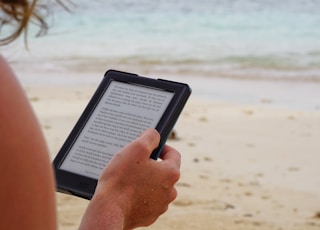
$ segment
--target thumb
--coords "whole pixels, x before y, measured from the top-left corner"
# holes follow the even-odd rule
[[[160,140],[160,135],[157,131],[157,130],[152,128],[143,132],[140,137],[137,138],[126,146],[124,147],[123,152],[130,155],[135,157],[136,158],[149,158],[153,150],[158,147]]]

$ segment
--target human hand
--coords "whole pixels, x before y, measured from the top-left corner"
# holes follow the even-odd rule
[[[153,129],[149,129],[138,138],[116,154],[102,173],[97,186],[96,191],[89,205],[80,227],[82,229],[130,229],[141,226],[146,226],[151,224],[162,214],[168,209],[168,205],[176,198],[177,192],[173,185],[178,181],[180,174],[180,154],[175,150],[169,146],[165,146],[160,156],[161,160],[157,161],[150,158],[151,152],[158,146],[160,138],[159,134]]]

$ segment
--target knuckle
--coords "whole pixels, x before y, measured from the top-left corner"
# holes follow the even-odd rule
[[[174,184],[180,179],[180,170],[177,168],[172,168],[172,169],[170,173],[170,179],[173,185]]]
[[[174,201],[177,197],[178,193],[176,189],[177,188],[173,188],[171,191],[170,195],[169,196],[169,202],[170,202]]]
[[[169,190],[173,188],[176,183],[180,178],[180,170],[177,168],[169,168],[168,170],[167,168],[166,176],[162,177],[162,183],[161,183],[163,188],[167,190]]]

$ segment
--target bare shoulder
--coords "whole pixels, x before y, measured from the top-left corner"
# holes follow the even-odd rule
[[[0,210],[1,215],[0,219],[1,225],[4,229],[55,229],[55,212],[54,181],[51,166],[44,138],[42,134],[41,129],[23,90],[11,69],[4,59],[0,57],[0,146],[0,166],[1,170],[0,177],[2,189],[0,191],[0,201],[1,205]]]

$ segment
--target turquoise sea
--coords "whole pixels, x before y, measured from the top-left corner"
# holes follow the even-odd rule
[[[258,78],[287,79],[320,81],[320,1],[310,0],[210,0],[160,0],[156,1],[142,0],[102,0],[90,1],[78,0],[73,3],[65,2],[72,13],[65,12],[62,7],[55,4],[49,5],[50,13],[48,19],[51,28],[46,36],[35,38],[35,27],[31,28],[29,35],[29,51],[25,50],[22,40],[0,50],[11,62],[43,62],[43,68],[55,69],[64,68],[96,68],[126,66],[130,69],[139,66],[144,70],[150,72],[165,72],[213,77]]]

